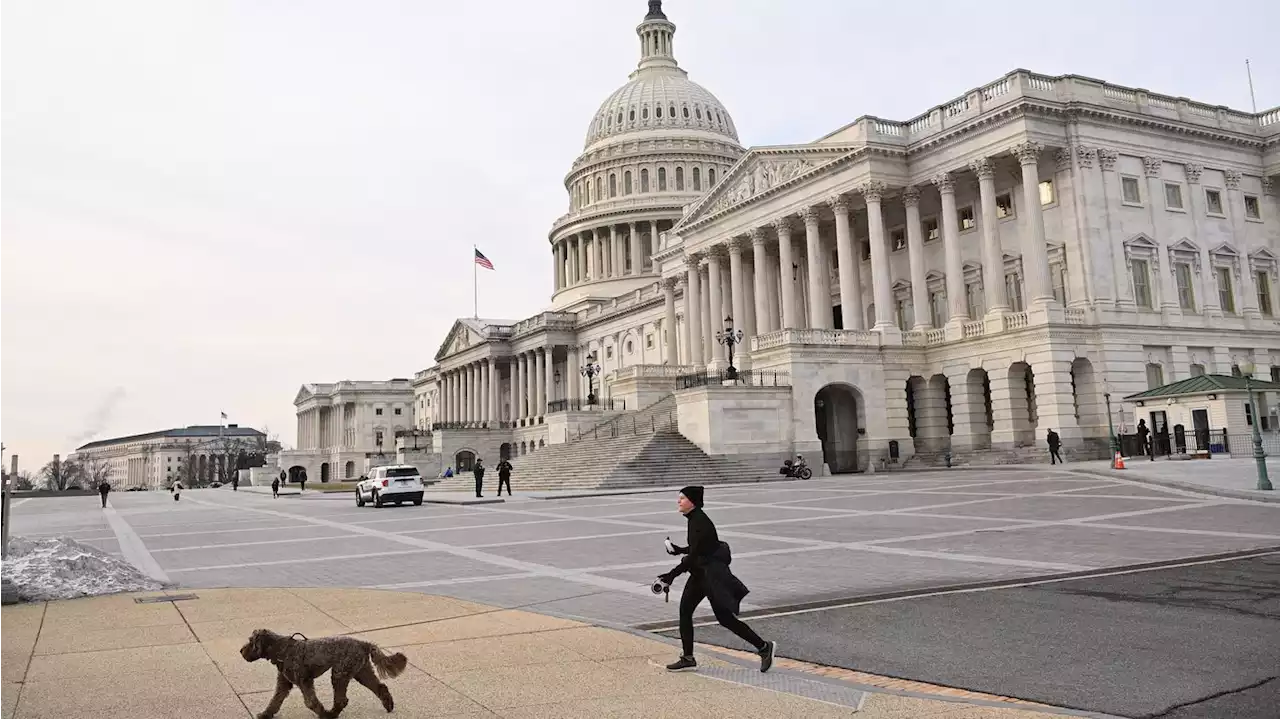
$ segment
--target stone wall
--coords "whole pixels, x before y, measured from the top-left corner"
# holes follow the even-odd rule
[[[677,419],[680,433],[708,454],[747,461],[774,460],[779,462],[791,455],[793,446],[792,393],[790,387],[758,387],[738,385],[712,385],[676,391]]]

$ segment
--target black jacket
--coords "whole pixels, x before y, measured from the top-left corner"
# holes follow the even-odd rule
[[[476,464],[473,468],[473,473],[476,480],[482,480],[484,476],[486,469],[483,465]]]
[[[685,555],[680,564],[662,577],[669,583],[682,574],[688,571],[692,580],[701,582],[711,604],[715,609],[726,609],[735,615],[739,613],[741,600],[749,593],[749,589],[730,571],[731,555],[729,544],[720,541],[714,524],[701,508],[696,508],[685,515],[688,522],[688,547],[675,546],[677,553]]]
[[[1060,436],[1056,432],[1050,431],[1047,434],[1047,443],[1049,448],[1055,450],[1061,446]]]
[[[501,460],[497,466],[497,470],[499,474],[499,479],[509,479],[513,468],[512,464],[506,460]]]

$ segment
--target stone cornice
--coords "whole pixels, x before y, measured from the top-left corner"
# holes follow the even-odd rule
[[[686,205],[675,205],[663,202],[658,202],[651,206],[634,206],[616,207],[595,212],[581,212],[575,216],[565,215],[556,220],[548,237],[549,242],[554,243],[564,239],[567,235],[603,226],[628,224],[632,222],[647,222],[665,220],[670,220],[674,223],[679,221]],[[650,215],[660,215],[656,217]]]
[[[695,153],[716,155],[735,158],[747,153],[742,147],[724,142],[714,142],[703,140],[664,141],[650,140],[638,142],[633,140],[620,143],[579,155],[574,161],[568,174],[572,175],[584,166],[605,161],[612,158],[630,158],[651,156],[664,153]]]
[[[734,155],[706,152],[702,152],[680,149],[669,151],[660,151],[624,156],[611,156],[592,163],[576,166],[565,176],[564,185],[566,189],[570,189],[573,183],[584,177],[599,172],[613,170],[624,170],[628,168],[682,162],[722,162],[732,165],[742,154]],[[621,175],[617,181],[622,182]],[[638,177],[632,180],[638,182]]]

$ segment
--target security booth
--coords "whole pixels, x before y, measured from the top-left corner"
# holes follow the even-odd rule
[[[1124,397],[1122,411],[1132,416],[1133,424],[1126,427],[1127,432],[1121,437],[1122,451],[1129,456],[1144,454],[1154,456],[1183,454],[1198,458],[1207,458],[1217,454],[1237,454],[1245,457],[1252,451],[1251,438],[1254,422],[1258,420],[1264,448],[1269,455],[1280,451],[1280,384],[1240,376],[1204,374],[1175,382]],[[1143,445],[1136,426],[1141,419],[1149,431]],[[1253,394],[1253,404],[1250,403],[1250,388]]]

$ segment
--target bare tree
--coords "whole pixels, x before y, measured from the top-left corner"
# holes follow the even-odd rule
[[[79,465],[71,460],[64,460],[55,456],[54,460],[45,465],[41,472],[45,484],[48,489],[56,491],[63,491],[70,488],[79,486],[83,473]]]
[[[81,475],[88,489],[96,489],[102,482],[106,482],[111,478],[112,468],[109,461],[99,456],[90,455],[81,459],[79,466]]]
[[[26,470],[20,470],[13,481],[14,489],[24,491],[32,490],[35,486],[35,481],[30,471]]]

